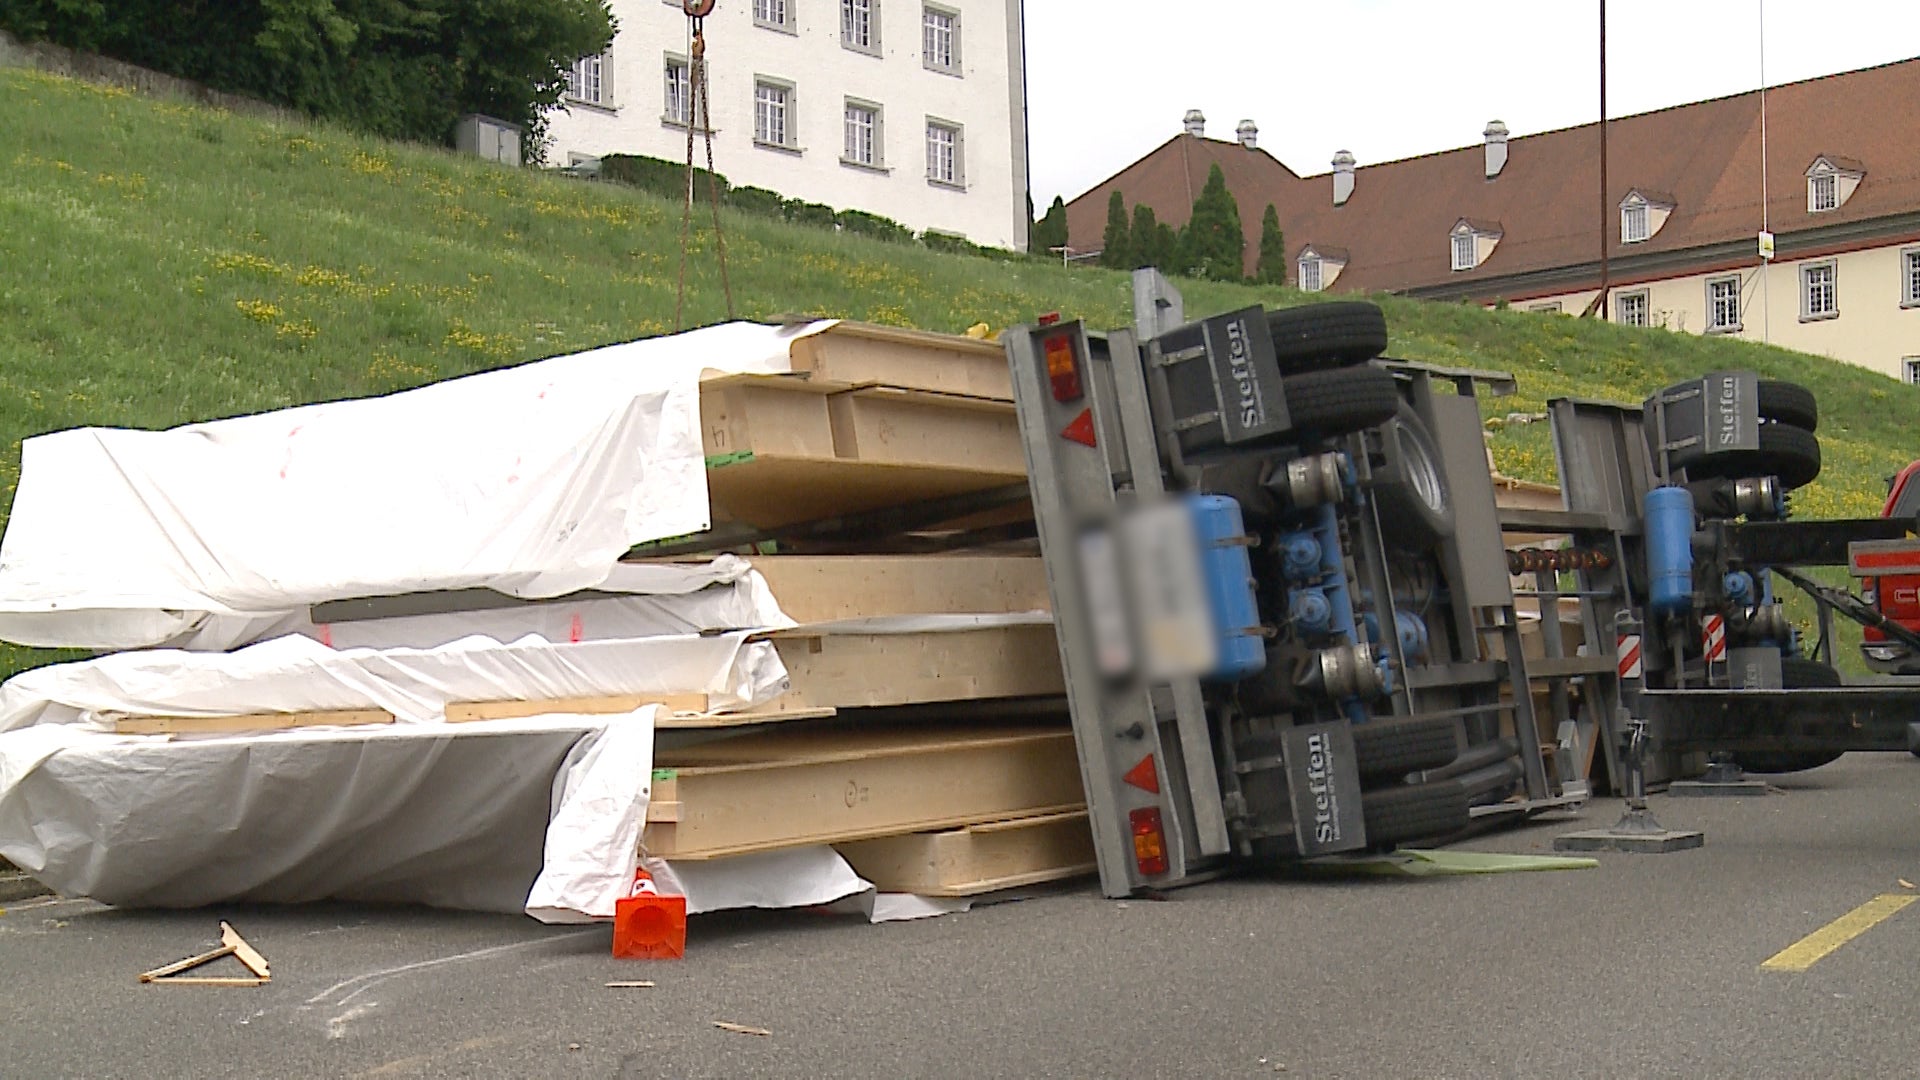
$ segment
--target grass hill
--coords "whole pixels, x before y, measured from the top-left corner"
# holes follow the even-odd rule
[[[674,328],[682,208],[636,190],[499,167],[434,149],[395,145],[321,126],[275,124],[20,70],[0,70],[0,110],[9,136],[0,145],[0,492],[10,504],[23,437],[81,424],[158,428],[301,403],[373,394]],[[1487,402],[1488,416],[1541,410],[1549,396],[1568,395],[1636,401],[1659,386],[1710,370],[1742,366],[1809,385],[1822,401],[1826,474],[1795,503],[1811,516],[1876,514],[1888,474],[1920,451],[1920,393],[1896,381],[1836,362],[1747,343],[1559,317],[1381,297],[1398,358],[1513,371],[1520,394]],[[997,329],[1053,308],[1104,326],[1127,322],[1128,280],[1119,272],[954,255],[728,213],[725,240],[738,317],[761,319],[798,311],[954,332],[983,320]],[[683,325],[704,325],[727,317],[709,232],[696,226]],[[1505,427],[1492,440],[1501,470],[1526,479],[1555,479],[1545,424]],[[1181,281],[1190,313],[1310,300],[1285,289]]]

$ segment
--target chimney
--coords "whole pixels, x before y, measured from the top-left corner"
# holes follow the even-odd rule
[[[1205,129],[1205,117],[1199,109],[1192,109],[1186,113],[1183,121],[1186,134],[1197,137],[1204,137]]]
[[[1343,149],[1337,152],[1332,161],[1333,201],[1336,206],[1344,205],[1352,195],[1355,184],[1355,157],[1348,151]]]
[[[1489,122],[1484,131],[1485,141],[1485,176],[1489,179],[1496,178],[1502,171],[1508,159],[1508,127],[1501,121],[1496,119]]]
[[[1254,120],[1246,119],[1240,122],[1237,129],[1237,136],[1240,143],[1245,149],[1252,150],[1257,149],[1258,141],[1258,130]]]

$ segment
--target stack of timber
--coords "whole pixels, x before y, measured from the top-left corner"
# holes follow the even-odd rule
[[[787,670],[790,689],[748,717],[708,717],[694,700],[662,726],[728,724],[727,737],[661,743],[643,845],[649,854],[670,859],[709,859],[802,845],[831,844],[881,890],[961,897],[1089,873],[1095,864],[1042,563],[1032,541],[1024,462],[1004,351],[994,342],[851,323],[794,343],[791,376],[727,376],[702,383],[701,417],[715,530],[674,546],[678,558],[744,552],[798,628],[767,633]]]

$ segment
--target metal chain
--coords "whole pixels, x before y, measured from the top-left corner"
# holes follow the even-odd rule
[[[717,178],[714,167],[710,118],[707,113],[709,95],[702,16],[692,13],[690,4],[689,17],[691,35],[687,137],[685,164],[686,176],[675,321],[675,330],[682,329],[686,283],[686,273],[693,206],[696,195],[696,179],[694,159],[694,131],[696,123],[701,128],[704,138],[717,253],[729,320],[734,317],[734,307],[726,261],[724,238],[720,217]]]

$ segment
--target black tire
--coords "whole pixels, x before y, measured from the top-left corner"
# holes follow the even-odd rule
[[[1371,491],[1385,515],[1395,526],[1386,537],[1388,543],[1403,550],[1424,551],[1453,535],[1454,516],[1451,498],[1436,444],[1418,414],[1404,402],[1399,402],[1392,425],[1383,432],[1384,461],[1374,472]]]
[[[1411,773],[1452,764],[1459,752],[1459,721],[1452,717],[1412,716],[1352,725],[1356,762],[1363,781],[1382,777],[1403,778]]]
[[[1706,456],[1695,446],[1673,452],[1671,462],[1674,467],[1686,469],[1690,479],[1738,479],[1775,475],[1787,489],[1801,488],[1816,479],[1821,469],[1821,454],[1817,438],[1805,429],[1781,423],[1763,423],[1758,430],[1758,449],[1729,451]]]
[[[1757,395],[1757,411],[1762,419],[1800,428],[1809,432],[1817,431],[1819,411],[1816,397],[1811,391],[1797,384],[1776,380],[1759,380]]]
[[[1362,804],[1367,842],[1372,847],[1386,847],[1416,840],[1441,838],[1461,832],[1469,826],[1471,819],[1469,801],[1464,789],[1452,781],[1437,781],[1432,783],[1386,788],[1363,793]]]
[[[1384,315],[1379,306],[1363,301],[1336,301],[1268,311],[1267,321],[1282,374],[1288,374],[1342,367],[1364,362],[1385,353],[1389,338]]]
[[[1806,771],[1826,765],[1842,756],[1843,751],[1815,751],[1742,752],[1733,755],[1744,771],[1761,774],[1780,774]],[[1789,689],[1802,688],[1835,687],[1842,685],[1841,675],[1833,668],[1810,659],[1785,656],[1782,660],[1782,686]]]
[[[1378,425],[1393,418],[1400,402],[1395,378],[1385,369],[1368,366],[1356,366],[1297,374],[1283,379],[1283,389],[1293,432],[1300,437],[1331,438]]]

